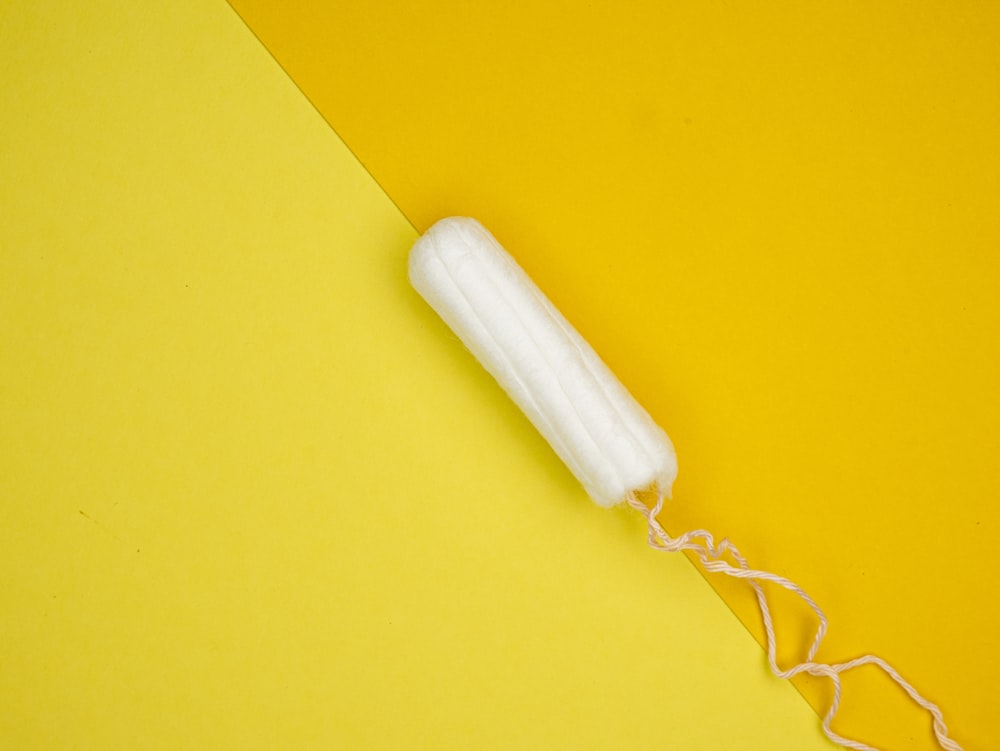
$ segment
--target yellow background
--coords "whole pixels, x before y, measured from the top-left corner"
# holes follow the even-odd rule
[[[990,569],[1000,526],[1000,394],[1000,4],[975,2],[595,2],[481,3],[450,0],[417,3],[301,2],[292,10],[274,0],[232,0],[244,18],[419,230],[447,213],[473,214],[489,225],[670,433],[679,450],[680,475],[667,521],[673,532],[701,525],[734,538],[755,564],[796,578],[827,608],[834,626],[823,659],[845,659],[869,650],[885,655],[945,709],[959,739],[980,748],[1000,747],[995,692],[1000,584]],[[868,671],[849,678],[842,728],[894,748],[929,748],[929,725],[885,679]],[[745,588],[723,581],[719,591],[759,637],[759,615]],[[790,653],[802,649],[800,610],[782,608]],[[801,686],[814,704],[826,705],[828,686]]]
[[[756,645],[686,560],[647,551],[636,515],[595,508],[527,423],[406,284],[404,258],[416,233],[226,4],[183,0],[155,10],[116,0],[5,4],[0,15],[0,426],[0,747],[5,749],[544,748],[826,749],[813,714],[790,686],[769,678]]]

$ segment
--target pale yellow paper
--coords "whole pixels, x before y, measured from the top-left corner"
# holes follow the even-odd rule
[[[769,677],[756,643],[686,560],[648,552],[638,517],[596,509],[543,442],[406,283],[404,257],[416,233],[225,3],[184,0],[159,9],[106,0],[94,3],[30,3],[0,11],[0,400],[0,745],[5,749],[419,749],[826,748],[813,713],[791,687]]]

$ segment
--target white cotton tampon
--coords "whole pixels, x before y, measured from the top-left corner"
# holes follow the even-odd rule
[[[409,256],[410,282],[514,400],[598,504],[607,508],[625,500],[630,493],[651,490],[669,496],[677,471],[676,454],[668,436],[629,393],[600,358],[483,226],[471,218],[441,219],[416,241]]]
[[[883,659],[871,654],[838,665],[814,662],[828,627],[826,615],[794,581],[752,567],[727,537],[717,543],[710,533],[697,529],[672,538],[656,518],[678,472],[672,441],[620,383],[592,349],[484,227],[470,218],[447,218],[436,223],[414,244],[409,257],[409,276],[413,285],[520,407],[598,504],[607,508],[623,501],[644,516],[649,526],[648,544],[659,551],[693,551],[708,570],[748,581],[755,591],[765,627],[769,665],[776,675],[786,679],[802,673],[829,678],[834,682],[834,699],[821,724],[825,735],[837,744],[862,751],[878,751],[874,747],[841,736],[830,727],[840,702],[840,674],[863,665],[877,665],[933,718],[933,732],[940,747],[946,751],[963,751],[950,736],[939,706],[926,699]],[[760,581],[768,581],[798,595],[814,612],[820,622],[805,661],[784,670],[776,661],[777,647],[770,607]],[[639,492],[653,491],[657,502],[650,509]]]

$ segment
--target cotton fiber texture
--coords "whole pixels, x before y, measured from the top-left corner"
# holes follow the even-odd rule
[[[678,470],[672,441],[622,385],[594,351],[486,229],[472,218],[453,217],[437,221],[414,245],[409,256],[409,276],[412,284],[528,417],[598,505],[609,507],[625,501],[629,494],[650,489],[668,497]]]

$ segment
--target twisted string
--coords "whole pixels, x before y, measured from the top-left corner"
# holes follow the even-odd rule
[[[769,572],[752,569],[737,547],[726,538],[716,543],[712,534],[704,530],[689,531],[675,538],[666,532],[656,518],[661,511],[665,498],[660,492],[652,509],[639,499],[636,493],[629,493],[626,499],[629,506],[642,514],[648,524],[648,544],[654,549],[668,552],[693,551],[707,570],[748,581],[755,593],[766,632],[767,656],[771,671],[780,678],[789,679],[801,673],[829,678],[833,683],[834,697],[822,723],[823,731],[830,740],[839,745],[857,751],[880,751],[870,745],[844,737],[832,730],[831,724],[839,709],[841,700],[841,674],[862,665],[873,665],[879,668],[909,695],[912,700],[931,715],[933,729],[938,745],[946,751],[963,751],[961,746],[949,737],[947,725],[938,706],[925,698],[888,663],[877,655],[867,655],[842,663],[830,664],[815,662],[814,658],[827,632],[828,622],[825,613],[810,596],[791,580]],[[783,670],[777,663],[776,639],[770,607],[761,584],[765,580],[796,594],[817,616],[819,623],[805,661]],[[727,555],[739,565],[735,567],[725,559]]]

